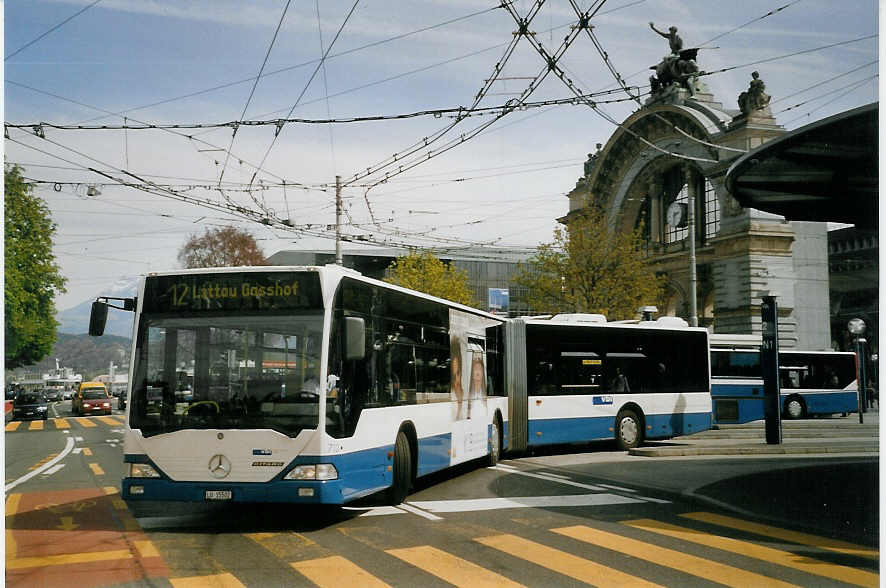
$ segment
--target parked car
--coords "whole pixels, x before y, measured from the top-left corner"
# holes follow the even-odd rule
[[[48,403],[44,394],[41,390],[33,392],[19,392],[16,397],[13,403],[13,419],[39,419],[46,420],[48,413]]]
[[[72,399],[72,412],[77,415],[92,414],[111,414],[111,398],[104,384],[100,382],[82,382]]]

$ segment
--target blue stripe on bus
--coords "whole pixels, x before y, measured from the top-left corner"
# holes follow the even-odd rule
[[[529,421],[529,445],[537,445],[584,442],[594,440],[614,439],[614,416],[588,418],[535,419]],[[711,413],[695,413],[655,415],[645,415],[646,428],[645,437],[649,439],[658,439],[689,434],[709,429],[711,425]]]

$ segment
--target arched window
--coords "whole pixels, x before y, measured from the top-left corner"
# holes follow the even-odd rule
[[[684,168],[680,165],[670,168],[663,176],[663,190],[661,206],[661,225],[663,229],[664,242],[668,244],[681,241],[688,236],[688,218],[689,185],[685,177]],[[715,188],[711,182],[700,173],[691,173],[693,183],[694,181],[696,232],[698,241],[705,243],[717,235],[720,227],[720,209]]]

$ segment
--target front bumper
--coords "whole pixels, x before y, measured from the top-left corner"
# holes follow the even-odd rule
[[[265,483],[176,482],[160,478],[123,478],[122,483],[122,499],[133,502],[152,501],[215,502],[318,504],[344,504],[344,494],[342,480],[312,481],[278,480]],[[207,492],[219,492],[229,491],[232,498],[225,500],[207,499]],[[133,487],[141,487],[141,493],[133,493]]]

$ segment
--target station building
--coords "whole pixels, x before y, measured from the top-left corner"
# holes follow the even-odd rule
[[[740,109],[725,107],[698,82],[692,90],[675,84],[660,91],[624,121],[585,165],[585,173],[568,194],[569,214],[559,220],[567,225],[588,206],[602,207],[612,228],[623,232],[642,227],[647,262],[666,279],[666,302],[661,313],[690,319],[690,275],[689,218],[694,218],[696,281],[695,292],[698,324],[720,334],[761,334],[760,304],[763,291],[778,295],[780,344],[783,348],[828,349],[831,345],[828,272],[828,239],[826,222],[788,221],[782,216],[742,206],[727,191],[724,180],[731,163],[740,155],[786,133],[772,115],[766,97],[765,105]]]

